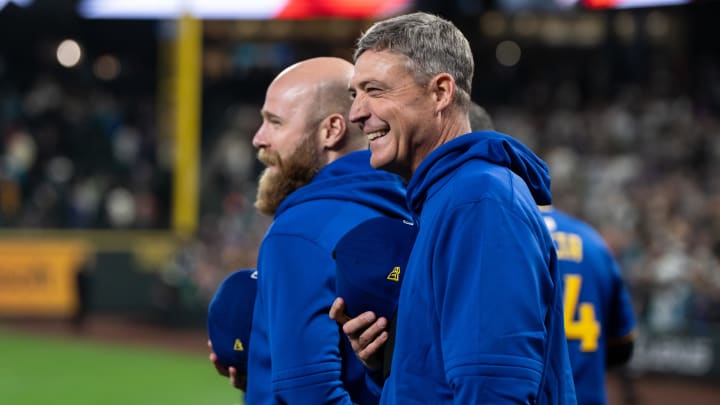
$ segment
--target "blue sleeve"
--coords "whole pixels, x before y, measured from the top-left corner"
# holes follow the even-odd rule
[[[328,315],[330,305],[335,297],[334,280],[335,267],[329,252],[311,241],[292,235],[275,234],[266,238],[263,244],[263,257],[268,258],[263,264],[263,277],[269,277],[265,280],[267,301],[268,329],[270,338],[269,347],[272,364],[272,390],[277,402],[289,404],[352,404],[351,399],[343,384],[342,377],[342,361],[339,347],[340,335],[337,324]]]
[[[455,403],[461,404],[480,403],[525,403],[537,395],[543,372],[546,333],[544,321],[553,299],[554,288],[549,268],[549,251],[537,225],[531,226],[520,215],[505,208],[497,201],[488,199],[460,206],[447,214],[442,234],[437,237],[438,243],[433,265],[435,294],[435,300],[441,323],[442,352],[445,363],[447,379],[454,391]]]

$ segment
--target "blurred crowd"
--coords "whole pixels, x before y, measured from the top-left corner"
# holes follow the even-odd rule
[[[94,82],[42,71],[26,83],[2,68],[11,62],[0,59],[0,226],[20,228],[166,228],[168,224],[168,208],[170,185],[169,161],[162,158],[168,147],[157,139],[154,95],[139,93],[120,95]]]

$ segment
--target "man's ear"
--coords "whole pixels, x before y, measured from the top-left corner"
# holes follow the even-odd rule
[[[456,84],[453,77],[447,73],[440,73],[432,78],[429,84],[432,94],[436,103],[436,111],[444,111],[452,102],[455,92],[457,91]]]
[[[340,113],[334,113],[323,119],[320,125],[320,145],[325,149],[337,149],[338,147],[343,141],[347,131],[345,118]]]

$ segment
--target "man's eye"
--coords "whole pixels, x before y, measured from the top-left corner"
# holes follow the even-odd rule
[[[367,89],[366,87],[366,92],[370,94],[377,93],[381,91],[381,89],[374,87],[368,87]]]
[[[356,92],[354,91],[350,91],[349,94],[350,97],[353,101],[356,97]]]

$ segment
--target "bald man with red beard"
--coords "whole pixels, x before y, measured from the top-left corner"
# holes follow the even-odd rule
[[[346,233],[364,221],[379,217],[408,219],[403,182],[398,176],[371,168],[367,139],[357,127],[349,123],[348,114],[352,102],[347,91],[347,85],[353,73],[353,65],[341,58],[313,58],[293,65],[281,72],[269,86],[261,113],[263,122],[252,140],[258,151],[258,159],[267,166],[260,178],[255,206],[261,213],[273,216],[274,220],[263,239],[257,259],[258,282],[249,347],[246,404],[377,404],[379,392],[366,388],[366,371],[333,321],[326,316],[335,296],[335,265],[332,255],[335,245]],[[234,383],[241,378],[235,373]]]

